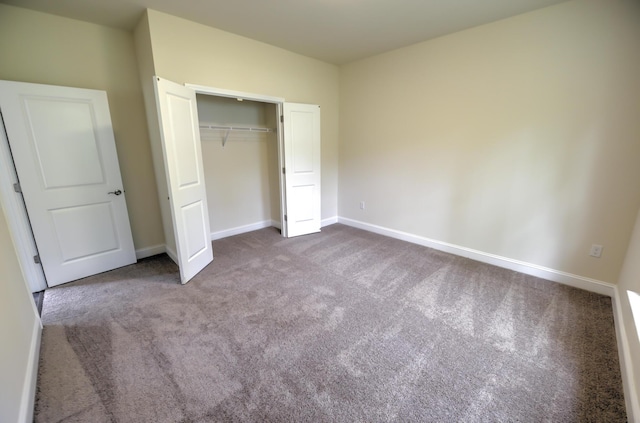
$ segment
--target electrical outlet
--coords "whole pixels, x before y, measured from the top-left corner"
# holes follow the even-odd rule
[[[603,246],[601,245],[593,244],[591,247],[590,252],[590,256],[598,258],[600,258],[602,254]]]
[[[360,209],[363,210],[365,209],[365,203],[366,202],[362,201],[360,203]]]

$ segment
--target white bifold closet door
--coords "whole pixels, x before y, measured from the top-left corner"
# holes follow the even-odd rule
[[[0,107],[30,222],[48,285],[53,286],[130,264],[136,260],[106,94],[104,91],[6,81],[0,81]]]
[[[156,172],[165,173],[156,177],[166,181],[172,229],[165,227],[165,238],[175,238],[176,255],[182,283],[187,282],[213,260],[210,229],[195,90],[156,76],[154,82],[161,136],[162,164],[156,164]],[[320,108],[316,105],[277,102],[282,105],[283,121],[282,127],[283,139],[279,163],[283,170],[280,195],[283,200],[282,235],[289,237],[319,232],[321,224],[320,143]],[[249,94],[198,86],[198,93],[203,94],[262,101],[260,97]],[[165,201],[162,188],[160,201]],[[155,153],[154,160],[158,159],[161,154]]]
[[[206,194],[195,90],[158,77],[154,77],[154,82],[160,127],[162,150],[172,223],[176,246],[181,282],[185,284],[214,259],[210,235],[210,225]]]
[[[285,182],[286,236],[291,237],[319,232],[321,227],[321,189],[320,107],[316,105],[293,103],[283,103],[283,110],[284,153],[285,169],[284,176]]]

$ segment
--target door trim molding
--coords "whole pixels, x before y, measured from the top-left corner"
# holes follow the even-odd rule
[[[0,204],[3,210],[16,255],[30,292],[38,292],[48,288],[42,267],[34,262],[33,256],[37,254],[37,250],[30,226],[25,207],[13,188],[13,184],[18,181],[11,155],[8,137],[5,131],[4,123],[0,118]]]
[[[185,83],[184,86],[190,88],[198,94],[200,94],[240,99],[244,100],[275,104],[277,113],[276,126],[278,165],[279,170],[284,167],[284,147],[283,126],[280,118],[283,114],[283,105],[285,102],[285,98],[225,89],[189,83]],[[285,181],[282,173],[278,172],[279,177],[280,203],[280,226],[282,237],[288,237],[288,229],[285,218],[286,206],[286,196]]]
[[[193,89],[198,94],[215,95],[213,96],[226,97],[261,102],[273,103],[276,104],[285,102],[284,98],[277,97],[257,94],[231,90],[212,87],[188,83],[185,83],[184,86]]]

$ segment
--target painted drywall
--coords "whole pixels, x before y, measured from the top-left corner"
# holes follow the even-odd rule
[[[147,12],[145,11],[133,33],[139,72],[139,78],[143,94],[148,131],[150,136],[152,159],[157,192],[158,203],[160,210],[165,248],[171,257],[176,259],[177,251],[169,198],[162,148],[160,144],[160,126],[157,113],[153,79],[156,74],[153,57],[153,48],[150,37]]]
[[[630,299],[630,296],[640,296],[640,210],[637,217],[618,284],[619,304],[622,312],[624,329],[629,347],[631,366],[630,372],[633,376],[632,382],[635,388],[636,401],[640,401],[640,360],[640,304],[635,305],[636,309],[632,311]],[[640,413],[634,416],[640,420]],[[637,405],[636,414],[640,410]]]
[[[24,404],[25,384],[32,382],[27,378],[32,364],[29,359],[32,346],[34,325],[39,325],[39,320],[22,274],[9,233],[3,210],[0,207],[0,272],[2,279],[0,283],[0,338],[2,345],[0,349],[0,411],[0,422],[18,422],[23,402]]]
[[[640,33],[640,10],[636,1],[577,0],[538,10],[345,65],[341,68],[340,93],[339,215],[349,218],[585,277],[616,284],[640,201]],[[593,243],[605,246],[601,259],[587,255]],[[359,209],[359,201],[365,201],[365,210]]]
[[[270,133],[235,131],[228,133],[224,131],[202,129],[201,140],[211,233],[215,233],[261,222],[280,221],[279,200],[277,137],[275,132]],[[276,104],[249,101],[238,101],[232,98],[203,95],[197,95],[199,124],[226,125],[276,129]],[[224,147],[222,140],[227,137]]]
[[[152,47],[155,72],[160,76],[178,83],[191,83],[225,89],[284,98],[291,102],[318,104],[322,107],[321,133],[322,139],[322,218],[329,218],[337,215],[338,165],[338,94],[339,72],[337,67],[262,43],[156,11],[147,10],[147,19]],[[253,216],[247,214],[251,207],[235,211],[239,220],[249,223]],[[224,169],[208,169],[209,177],[225,179]],[[235,191],[234,181],[229,179],[229,190]]]
[[[0,4],[0,79],[103,90],[107,92],[121,170],[135,247],[141,249],[163,243],[160,218],[142,95],[139,80],[133,37],[129,32],[15,7]]]

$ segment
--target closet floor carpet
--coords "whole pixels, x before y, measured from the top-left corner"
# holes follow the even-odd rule
[[[273,227],[213,242],[215,260],[189,283],[181,287],[176,266],[164,255],[45,291],[43,314],[43,332],[35,412],[35,422],[362,422],[394,421],[483,422],[509,421],[606,422],[626,421],[611,303],[610,298],[337,224],[317,234],[284,240]]]

